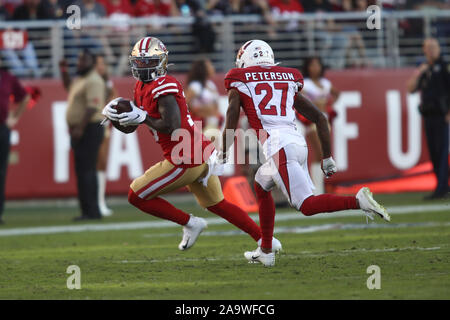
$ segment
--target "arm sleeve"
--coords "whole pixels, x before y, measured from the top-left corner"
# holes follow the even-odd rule
[[[22,101],[27,94],[27,92],[24,87],[23,87],[15,76],[11,75],[12,79],[12,94],[14,97],[14,102],[16,103]]]

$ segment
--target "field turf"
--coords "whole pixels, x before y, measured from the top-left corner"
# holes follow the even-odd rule
[[[265,268],[258,264],[248,264],[243,257],[243,251],[257,248],[252,239],[229,224],[222,224],[216,216],[199,208],[192,202],[178,203],[177,206],[191,213],[210,219],[211,224],[192,249],[181,253],[177,248],[181,235],[181,227],[168,225],[158,228],[120,229],[129,222],[153,222],[160,221],[144,214],[125,204],[113,206],[114,216],[90,224],[103,226],[116,223],[118,230],[27,234],[28,228],[56,226],[83,226],[70,220],[79,213],[75,207],[27,206],[9,207],[5,214],[6,225],[0,226],[0,299],[310,299],[450,299],[450,201],[422,202],[423,194],[375,195],[377,199],[388,207],[434,205],[442,208],[409,212],[392,213],[392,222],[388,224],[380,220],[366,224],[365,218],[357,213],[328,218],[304,217],[290,209],[281,209],[277,211],[276,235],[285,249],[278,255],[275,268]],[[78,265],[81,270],[81,290],[69,290],[66,286],[67,275],[66,270],[69,265]],[[366,285],[369,265],[378,265],[381,270],[381,290],[369,290]],[[21,235],[6,235],[1,232],[20,229]]]

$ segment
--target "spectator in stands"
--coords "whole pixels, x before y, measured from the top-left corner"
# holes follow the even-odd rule
[[[77,59],[85,49],[94,53],[102,53],[107,59],[108,63],[115,64],[116,60],[107,38],[106,28],[95,26],[96,27],[84,26],[81,29],[65,30],[65,39],[64,43],[66,55],[66,59],[71,60]],[[106,10],[102,4],[95,0],[79,0],[73,3],[80,7],[82,21],[97,21],[100,19],[107,17]]]
[[[61,63],[61,72],[64,86],[69,93],[68,100],[68,106],[66,116],[75,162],[75,170],[77,178],[78,197],[81,209],[81,216],[76,218],[75,221],[101,218],[98,201],[98,183],[96,169],[99,150],[104,136],[104,129],[100,124],[103,118],[101,112],[105,102],[105,84],[103,79],[95,69],[96,57],[88,51],[84,51],[80,56],[78,60],[77,71],[78,77],[72,82],[67,71],[67,64]]]
[[[7,8],[5,7],[7,6],[1,5],[0,8],[0,21],[4,21],[9,20],[10,16],[10,14]]]
[[[126,74],[129,70],[129,63],[128,61],[130,41],[130,20],[134,15],[134,9],[128,0],[100,0],[98,1],[104,5],[108,19],[112,21],[112,25],[104,28],[104,35],[109,39],[115,39],[109,43],[111,43],[111,49],[114,55],[114,65],[115,67],[114,74],[120,76]]]
[[[270,37],[275,37],[276,33],[275,31],[276,27],[276,24],[272,16],[270,7],[268,1],[262,0],[209,0],[206,6],[206,10],[212,14],[230,15],[234,15],[243,14],[248,15],[252,14],[255,15],[259,15],[263,17],[263,21],[268,25],[267,31]]]
[[[68,17],[66,10],[68,6],[72,4],[73,1],[67,0],[46,0],[46,4],[48,12],[50,12],[54,19],[64,19]]]
[[[309,99],[322,111],[331,122],[333,119],[335,114],[332,106],[339,96],[339,92],[332,84],[329,80],[324,77],[325,69],[321,59],[318,57],[310,57],[305,60],[302,71],[304,78],[304,84],[302,92]],[[305,126],[305,136],[308,141],[308,145],[311,146],[313,152],[313,156],[311,164],[311,177],[316,188],[315,190],[315,194],[321,194],[325,192],[324,187],[324,176],[321,167],[322,154],[320,141],[314,124],[296,114],[298,116]]]
[[[304,8],[301,3],[300,0],[269,0],[269,3],[272,9],[272,13],[275,15],[282,15],[286,13],[290,14],[295,13],[299,14],[304,12]]]
[[[331,3],[327,0],[310,0],[308,1],[303,1],[302,4],[306,13],[314,13],[327,12],[331,12],[333,11],[333,7]]]
[[[297,29],[298,25],[298,21],[292,18],[299,15],[304,12],[304,8],[299,0],[270,0],[269,3],[272,9],[272,14],[274,18],[282,17],[290,19],[285,25],[284,30],[288,31]]]
[[[106,11],[103,5],[97,1],[93,0],[79,0],[75,2],[74,3],[74,4],[80,7],[82,18],[89,21],[92,21],[106,17]]]
[[[13,16],[13,20],[33,20],[40,19],[38,20],[54,19],[54,14],[49,8],[46,1],[38,0],[24,0],[22,5],[19,5],[14,11]]]
[[[136,17],[151,16],[161,16],[165,17],[174,16],[178,15],[178,11],[176,10],[176,6],[172,0],[138,0],[135,5],[134,10]]]
[[[321,42],[321,58],[327,59],[327,63],[338,68],[351,67],[360,67],[365,66],[369,63],[366,58],[365,45],[361,34],[355,24],[355,20],[339,20],[337,23],[329,18],[326,22],[320,19],[316,23],[316,28],[319,29],[316,33]],[[340,6],[336,6],[335,10],[342,12],[349,12],[360,11],[363,6],[366,11],[367,5],[367,0],[358,1],[348,0],[341,0]]]
[[[421,102],[419,108],[420,113],[423,117],[428,149],[431,161],[433,165],[433,171],[437,179],[437,184],[436,188],[432,194],[428,195],[425,199],[436,199],[448,197],[450,191],[448,182],[449,176],[449,164],[448,160],[449,152],[449,135],[450,113],[450,63],[446,63],[441,56],[439,42],[434,38],[429,38],[424,40],[423,45],[423,50],[426,60],[413,74],[407,83],[407,88],[410,93],[419,91],[421,95]]]
[[[24,77],[29,76],[33,76],[36,78],[40,78],[43,73],[39,65],[34,44],[33,41],[45,36],[41,36],[39,37],[33,37],[33,40],[28,39],[26,46],[21,50],[4,50],[3,55],[11,69],[12,72],[18,76]],[[16,7],[14,11],[11,19],[15,21],[52,19],[54,16],[46,4],[47,3],[40,0],[24,0],[23,4]],[[33,32],[40,32],[42,33],[49,31],[45,29],[33,29]]]
[[[214,47],[216,35],[212,25],[209,20],[204,6],[201,0],[175,0],[175,4],[179,13],[179,15],[189,17],[187,16],[191,16],[195,19],[192,25],[192,33],[195,39],[194,44],[194,50],[197,52],[214,52]]]
[[[5,194],[5,187],[7,170],[9,157],[10,143],[10,131],[17,123],[23,113],[30,98],[25,89],[20,83],[15,76],[8,72],[8,70],[4,67],[0,66],[0,224],[3,224],[2,215],[4,210]],[[10,112],[10,97],[13,96],[13,101],[16,106],[13,112]]]
[[[219,111],[218,104],[219,93],[217,88],[212,79],[215,74],[215,70],[213,65],[209,59],[200,59],[193,63],[187,77],[186,101],[189,107],[190,112],[194,121],[200,121],[202,124],[202,129],[206,136],[210,137],[214,132],[208,130],[212,129],[219,129],[222,121],[222,116]]]

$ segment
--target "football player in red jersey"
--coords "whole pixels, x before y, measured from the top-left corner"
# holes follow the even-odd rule
[[[189,114],[181,84],[173,77],[167,74],[168,52],[164,45],[158,38],[146,37],[138,41],[133,48],[130,58],[132,74],[137,80],[134,91],[134,102],[131,102],[132,111],[118,114],[114,107],[120,98],[111,101],[104,109],[103,113],[109,119],[121,124],[115,127],[120,130],[122,126],[137,126],[143,123],[149,127],[156,141],[162,148],[165,159],[151,167],[142,176],[135,179],[131,184],[128,197],[130,203],[144,212],[160,218],[170,220],[183,226],[183,238],[179,245],[179,250],[185,250],[191,247],[207,225],[205,219],[190,215],[175,207],[159,196],[186,186],[192,192],[201,206],[225,219],[247,233],[260,244],[261,232],[259,227],[243,210],[224,199],[219,179],[213,172],[217,166],[214,147],[212,143],[202,135],[201,129],[196,127]],[[273,250],[281,250],[281,244],[274,238]]]
[[[316,124],[323,154],[322,169],[327,177],[333,175],[337,170],[335,163],[331,156],[330,138],[327,119],[309,100],[299,93],[303,86],[303,78],[300,72],[296,69],[277,66],[274,62],[274,55],[272,49],[266,42],[259,40],[252,40],[245,43],[239,50],[236,61],[237,68],[230,70],[225,77],[225,86],[228,91],[229,105],[226,118],[226,125],[223,135],[223,149],[218,156],[224,162],[226,158],[226,152],[234,140],[234,135],[230,135],[237,127],[241,106],[247,116],[249,124],[256,132],[263,146],[266,161],[258,170],[255,176],[255,187],[259,208],[259,214],[262,233],[262,245],[254,251],[245,252],[245,257],[251,262],[260,262],[266,266],[274,266],[275,256],[271,249],[274,223],[275,207],[270,191],[276,185],[281,189],[291,205],[307,216],[325,212],[330,212],[348,209],[361,209],[371,220],[375,214],[388,221],[390,217],[384,208],[374,200],[368,188],[363,188],[354,196],[340,196],[331,194],[313,195],[314,186],[309,175],[307,165],[307,147],[304,137],[297,131],[295,123],[295,110]]]

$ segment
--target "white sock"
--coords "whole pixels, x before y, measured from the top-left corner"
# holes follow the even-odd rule
[[[195,218],[195,216],[191,215],[190,214],[190,218],[185,226],[190,228],[193,227],[193,221]]]
[[[315,186],[314,195],[319,195],[324,193],[324,175],[321,168],[321,163],[317,162],[313,162],[311,165],[311,178]]]
[[[97,171],[98,187],[98,199],[99,207],[101,208],[105,208],[106,206],[105,200],[106,182],[106,176],[105,171]]]

